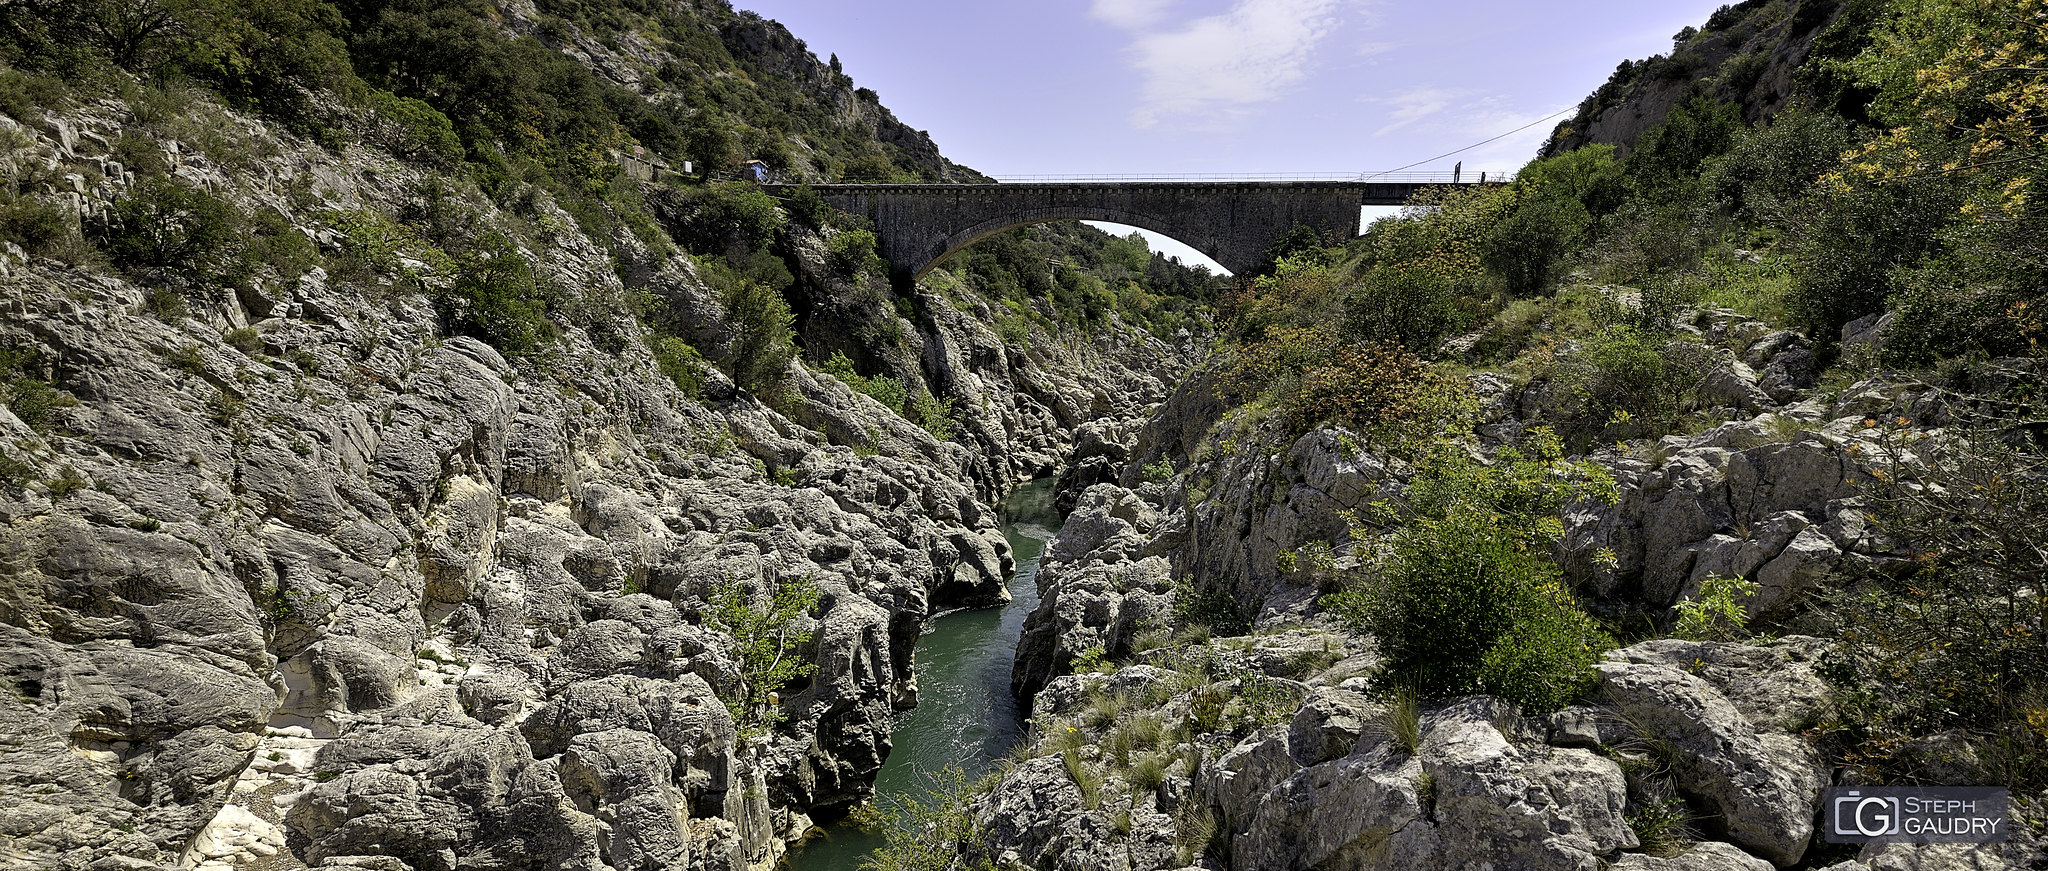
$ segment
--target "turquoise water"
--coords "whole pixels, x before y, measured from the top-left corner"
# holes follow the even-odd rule
[[[971,778],[983,773],[1023,735],[1019,709],[1010,692],[1010,668],[1025,616],[1039,604],[1035,578],[1040,553],[1058,523],[1051,507],[1051,479],[1022,486],[1005,501],[1003,531],[1015,553],[1017,569],[1008,586],[1014,601],[1001,608],[953,611],[931,619],[916,646],[914,666],[919,688],[919,706],[901,716],[893,736],[893,749],[876,780],[878,796],[928,793],[932,775],[950,765],[965,769]],[[848,825],[836,825],[792,853],[787,866],[793,871],[850,871],[882,842],[880,836]]]

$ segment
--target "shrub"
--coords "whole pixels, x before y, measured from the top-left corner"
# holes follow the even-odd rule
[[[1006,345],[1014,347],[1025,347],[1030,337],[1030,320],[1019,313],[998,318],[995,330],[998,338]]]
[[[702,398],[704,382],[702,370],[703,358],[695,348],[678,337],[649,334],[648,343],[659,371],[672,382],[683,395],[694,400]]]
[[[788,365],[795,357],[792,328],[794,317],[781,293],[752,280],[743,278],[726,284],[721,295],[734,338],[726,365],[728,373],[740,387],[756,393],[767,393],[781,384]]]
[[[836,211],[808,184],[799,184],[790,190],[784,201],[784,205],[792,216],[815,228],[827,227]]]
[[[833,265],[847,275],[857,277],[864,274],[881,274],[886,272],[886,265],[877,253],[877,239],[874,233],[864,228],[837,233],[828,241],[827,246]]]
[[[2048,599],[2037,594],[2048,551],[2048,457],[2017,430],[1978,429],[1927,440],[1896,430],[1881,440],[1865,490],[1881,531],[1913,555],[1912,572],[1900,575],[1872,572],[1838,593],[1818,612],[1848,645],[1836,677],[1851,703],[1840,718],[1849,727],[1851,748],[1858,757],[1912,771],[1906,749],[1915,738],[1954,730],[1971,743],[1985,770],[1977,776],[2032,792],[2048,784],[2048,645]]]
[[[1690,350],[1694,346],[1673,346],[1655,332],[1628,325],[1610,326],[1587,338],[1579,349],[1558,357],[1548,370],[1556,396],[1557,426],[1574,451],[1583,451],[1610,437],[1656,437],[1676,430],[1696,398],[1696,389],[1701,380],[1700,361],[1677,355],[1675,350]]]
[[[820,371],[875,399],[883,405],[900,414],[905,410],[904,404],[908,397],[908,391],[901,381],[890,376],[877,376],[871,379],[859,376],[851,361],[840,351],[835,351],[834,355],[820,367]]]
[[[239,249],[239,231],[243,216],[231,205],[198,188],[174,177],[159,177],[143,180],[109,207],[93,228],[96,241],[117,267],[170,270],[194,281],[213,280],[232,263]]]
[[[961,768],[950,766],[931,776],[928,790],[912,789],[888,793],[877,802],[877,813],[886,843],[861,862],[860,871],[947,871],[957,867],[962,853],[980,840],[971,814],[966,811],[975,789]]]
[[[41,114],[44,109],[60,109],[68,91],[62,80],[54,76],[38,75],[18,70],[0,68],[0,114],[5,114],[25,124],[38,125],[42,122]]]
[[[1503,278],[1511,295],[1527,297],[1540,294],[1548,288],[1557,266],[1567,253],[1577,248],[1585,231],[1592,224],[1592,217],[1576,198],[1557,196],[1531,196],[1489,229],[1484,244],[1483,260],[1487,267]]]
[[[1842,324],[1881,311],[1892,292],[1898,271],[1914,264],[1936,248],[1942,221],[1960,205],[1961,196],[1954,186],[1937,178],[1897,180],[1881,184],[1839,186],[1829,192],[1827,207],[1802,215],[1791,229],[1793,247],[1801,266],[1795,291],[1789,297],[1788,310],[1799,326],[1824,343],[1838,336]]]
[[[277,280],[292,283],[322,261],[318,247],[304,234],[275,212],[260,211],[251,218],[245,237],[242,264],[228,271],[245,277],[257,266],[267,266]]]
[[[56,411],[61,408],[78,406],[77,399],[39,379],[28,377],[16,377],[4,383],[4,388],[0,388],[0,399],[15,416],[30,428],[41,431],[49,426]]]
[[[755,251],[768,249],[787,225],[775,199],[756,186],[732,181],[686,191],[681,195],[680,226],[671,229],[687,250],[702,254],[726,254],[732,251]]]
[[[1697,597],[1688,597],[1674,606],[1678,617],[1674,632],[1678,637],[1689,640],[1732,640],[1746,636],[1748,616],[1746,601],[1754,597],[1760,589],[1759,584],[1741,579],[1710,575],[1703,579]]]
[[[1296,429],[1303,430],[1320,421],[1338,421],[1357,428],[1369,428],[1385,422],[1414,417],[1421,409],[1420,399],[1439,381],[1422,360],[1397,345],[1343,346],[1331,353],[1328,362],[1305,368],[1296,387],[1284,400]]]
[[[540,351],[555,338],[555,326],[547,319],[545,306],[540,299],[540,286],[524,256],[508,237],[492,232],[479,240],[473,249],[458,260],[452,285],[434,295],[445,329],[452,334],[469,335],[484,340],[510,356],[528,356]]]
[[[1561,586],[1562,574],[1543,554],[1534,553],[1499,525],[1495,516],[1480,510],[1461,509],[1444,518],[1417,521],[1396,538],[1394,550],[1366,598],[1350,610],[1361,625],[1379,639],[1387,659],[1385,680],[1413,683],[1425,696],[1440,698],[1474,692],[1489,692],[1533,709],[1550,710],[1571,702],[1591,679],[1590,668],[1607,641]]]
[[[64,208],[34,197],[19,197],[0,201],[0,241],[13,242],[32,256],[49,256],[58,251],[72,232],[72,226]]]
[[[394,155],[443,167],[460,165],[464,154],[462,143],[448,117],[424,101],[395,95],[387,91],[375,90],[369,94],[368,104],[392,129],[384,144]]]
[[[954,433],[954,424],[951,418],[953,403],[952,398],[941,399],[930,393],[921,393],[912,404],[910,418],[934,437],[942,441],[950,440]]]
[[[1453,288],[1433,272],[1419,269],[1384,266],[1369,270],[1345,301],[1344,332],[1347,337],[1365,344],[1399,344],[1418,354],[1433,353],[1443,340],[1464,327],[1468,319],[1458,305]]]
[[[1568,502],[1590,497],[1613,498],[1612,480],[1592,466],[1562,462],[1562,444],[1538,432],[1528,450],[1504,449],[1492,468],[1470,458],[1460,443],[1445,441],[1418,461],[1419,471],[1410,488],[1410,514],[1392,533],[1385,551],[1349,589],[1324,600],[1358,628],[1375,636],[1385,659],[1379,682],[1388,687],[1410,686],[1429,699],[1485,691],[1535,710],[1551,710],[1570,702],[1589,684],[1592,664],[1612,641],[1577,607],[1547,550],[1563,532],[1556,513]]]
[[[822,594],[814,582],[808,579],[768,585],[758,605],[740,583],[729,583],[707,602],[706,620],[735,639],[733,654],[740,670],[736,694],[726,696],[726,704],[742,729],[756,731],[774,726],[784,716],[769,698],[792,681],[809,676],[817,666],[800,658],[814,631],[807,627],[809,613],[816,607]]]
[[[253,328],[243,327],[229,330],[223,334],[224,342],[247,356],[255,356],[263,351],[263,342],[259,333]]]
[[[1249,628],[1250,622],[1239,610],[1239,603],[1227,585],[1220,589],[1198,585],[1194,580],[1177,578],[1173,582],[1169,612],[1169,625],[1200,633],[1220,632],[1227,635],[1240,633]]]

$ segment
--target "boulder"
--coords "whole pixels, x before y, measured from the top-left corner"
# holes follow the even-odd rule
[[[1735,844],[1778,865],[1794,864],[1803,856],[1812,837],[1821,788],[1828,784],[1827,771],[1817,752],[1794,736],[1759,731],[1715,686],[1678,668],[1610,659],[1596,665],[1602,698],[1652,747],[1668,748],[1667,763],[1679,788],[1714,812],[1722,835]]]

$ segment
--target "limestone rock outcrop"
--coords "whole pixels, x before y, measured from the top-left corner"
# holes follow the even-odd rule
[[[1026,349],[1002,345],[972,301],[935,290],[903,337],[921,384],[954,401],[967,434],[947,442],[846,385],[794,363],[772,407],[707,365],[701,394],[685,393],[654,364],[619,277],[628,272],[717,360],[729,317],[690,258],[656,256],[630,234],[594,240],[542,193],[529,206],[551,236],[525,255],[565,309],[548,352],[511,358],[480,339],[450,333],[427,293],[450,280],[415,258],[349,260],[360,241],[334,228],[335,213],[393,224],[436,190],[476,222],[526,239],[532,223],[367,144],[324,147],[210,104],[223,134],[266,157],[237,163],[173,141],[163,157],[174,177],[247,213],[272,213],[341,266],[285,274],[260,263],[239,291],[7,253],[0,348],[58,400],[33,422],[0,411],[0,853],[34,868],[228,867],[260,859],[359,868],[756,868],[771,864],[810,820],[866,799],[899,711],[915,703],[911,647],[935,606],[1002,602],[1012,558],[989,503],[1026,475],[1050,471],[1070,433],[1103,416],[1142,413],[1183,351],[1126,329],[1109,349],[1040,333]],[[777,727],[736,720],[729,707],[747,673],[709,604],[732,588],[758,601],[791,584],[816,586],[820,603],[797,623],[811,641],[789,653],[816,669],[773,697]],[[0,118],[21,142],[7,166],[101,165],[134,116],[113,103],[82,106],[37,128]],[[133,184],[116,171],[69,203],[88,219]]]

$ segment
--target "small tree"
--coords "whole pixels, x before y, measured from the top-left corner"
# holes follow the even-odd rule
[[[758,606],[741,583],[730,583],[711,600],[706,617],[717,627],[735,637],[733,652],[741,671],[737,692],[723,699],[742,730],[756,732],[771,728],[784,717],[770,697],[792,681],[814,674],[816,665],[797,658],[815,632],[802,622],[818,604],[821,591],[809,577],[780,585],[764,581],[763,602]]]

